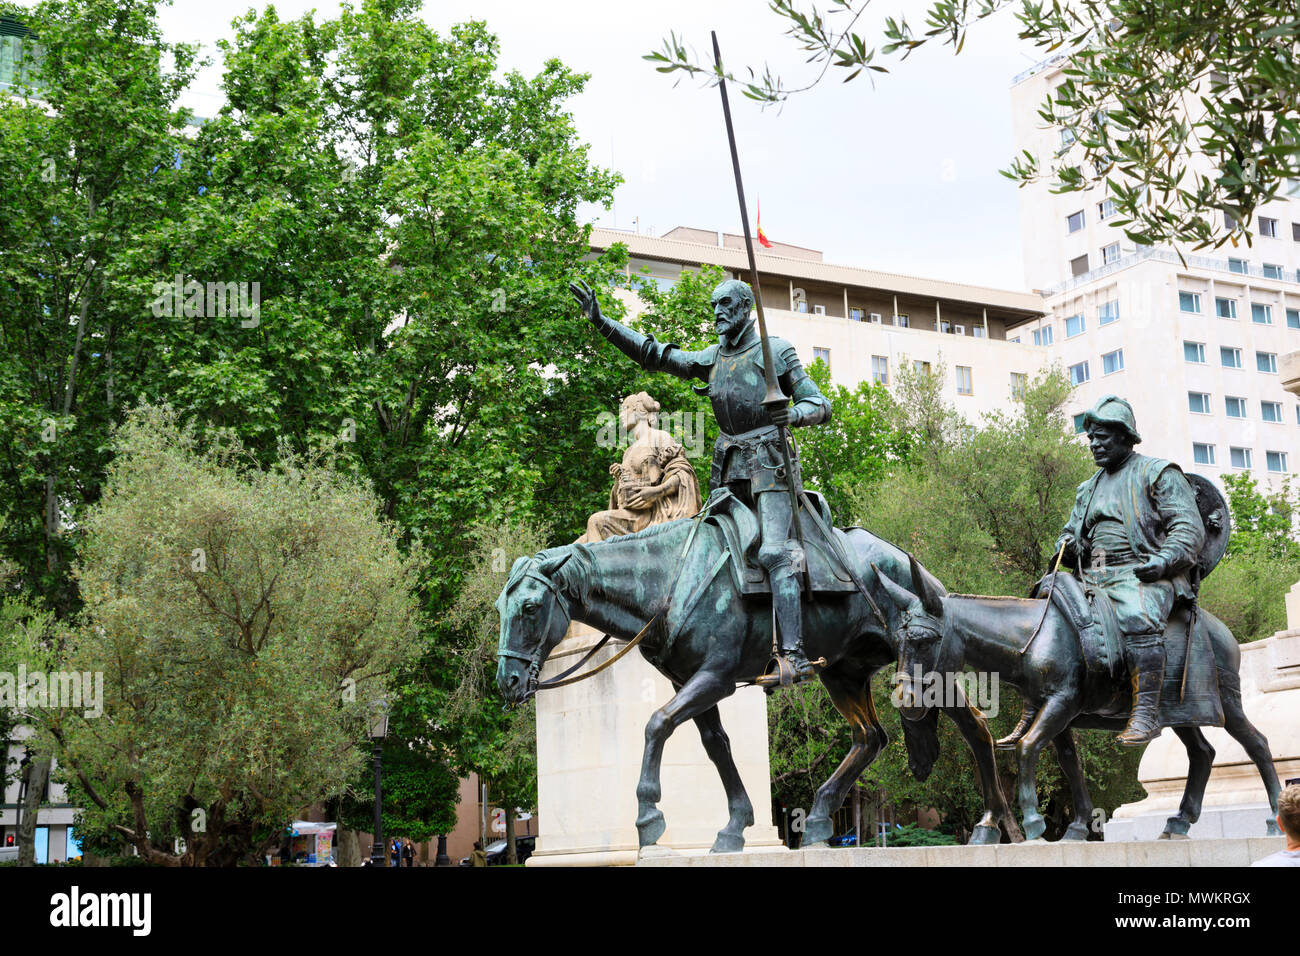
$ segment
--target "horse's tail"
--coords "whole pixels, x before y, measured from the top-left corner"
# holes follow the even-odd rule
[[[939,712],[938,708],[930,708],[921,719],[914,721],[904,717],[901,721],[906,749],[908,754],[908,766],[914,777],[920,782],[926,781],[932,771],[940,752],[940,747],[937,729]]]

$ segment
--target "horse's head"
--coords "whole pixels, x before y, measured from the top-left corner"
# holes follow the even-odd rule
[[[497,685],[508,704],[522,703],[535,693],[538,674],[549,653],[564,637],[570,622],[568,606],[553,578],[572,554],[544,551],[533,557],[522,557],[515,561],[506,584],[496,603],[501,623],[498,651]]]
[[[945,629],[943,596],[931,585],[926,574],[913,557],[909,555],[910,573],[915,593],[901,586],[877,568],[876,572],[884,589],[897,610],[898,661],[893,698],[903,717],[915,721],[925,717],[930,707],[924,695],[925,684],[934,679],[934,675],[946,673],[959,667],[961,662],[948,659],[953,655],[952,642],[943,640]]]

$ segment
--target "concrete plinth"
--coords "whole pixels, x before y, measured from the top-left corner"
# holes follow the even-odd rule
[[[1285,848],[1284,837],[1257,837],[1233,839],[1165,840],[1146,842],[1071,842],[1006,844],[1002,845],[898,848],[816,848],[803,850],[757,849],[731,854],[711,854],[696,852],[656,855],[642,859],[637,866],[662,867],[703,867],[718,868],[783,866],[810,867],[948,867],[952,866],[1017,867],[1200,867],[1244,866]]]
[[[1241,647],[1241,679],[1245,714],[1268,741],[1280,782],[1300,777],[1300,626],[1300,583],[1287,596],[1290,629]],[[1216,754],[1200,817],[1187,834],[1194,839],[1263,837],[1267,820],[1273,817],[1259,772],[1242,747],[1221,728],[1202,729]],[[1188,770],[1187,750],[1169,728],[1159,738],[1148,745],[1139,766],[1138,777],[1148,795],[1145,800],[1118,808],[1113,818],[1104,825],[1106,841],[1152,840],[1163,831],[1166,819],[1177,814]]]
[[[569,686],[541,692],[536,698],[539,838],[528,866],[635,865],[638,853],[636,786],[640,776],[645,726],[652,713],[672,697],[672,686],[634,650],[601,674]],[[727,801],[718,773],[704,751],[693,722],[680,726],[666,744],[662,764],[662,809],[667,827],[659,846],[680,851],[707,850],[727,820]],[[744,833],[749,847],[781,847],[776,828],[771,823],[770,779],[765,695],[759,688],[744,688],[720,704],[722,723],[731,741],[731,750],[754,809],[756,824]],[[576,662],[601,636],[595,630],[576,623],[542,670],[542,679],[552,678]],[[584,670],[606,661],[623,645],[610,644],[589,661]]]

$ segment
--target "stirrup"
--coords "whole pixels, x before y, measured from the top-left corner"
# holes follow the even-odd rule
[[[807,666],[797,669],[791,664],[786,654],[779,654],[772,658],[767,671],[753,682],[765,688],[788,687],[815,676],[817,668],[826,666],[826,659],[823,657],[807,662]]]

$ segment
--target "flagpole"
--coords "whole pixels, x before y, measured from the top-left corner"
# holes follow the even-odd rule
[[[762,351],[766,389],[762,405],[770,411],[789,405],[789,399],[781,390],[776,377],[767,330],[754,248],[750,230],[734,131],[716,31],[711,31],[714,55],[740,210],[740,214],[751,276]],[[792,523],[796,538],[802,549],[804,542],[799,514],[799,503],[791,461],[788,430],[783,426],[778,429],[780,437],[780,447],[792,509]],[[809,584],[806,560],[803,570],[804,584]]]

